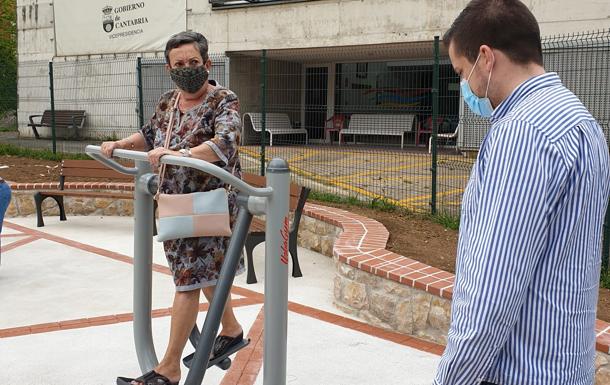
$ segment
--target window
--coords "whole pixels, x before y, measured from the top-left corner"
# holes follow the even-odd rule
[[[266,5],[270,5],[286,3],[291,3],[311,1],[316,1],[314,0],[208,0],[212,5],[212,9],[234,8],[239,7],[257,6]]]

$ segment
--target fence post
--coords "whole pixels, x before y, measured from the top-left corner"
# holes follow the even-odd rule
[[[608,208],[606,208],[606,219],[604,222],[604,231],[602,245],[602,273],[606,274],[610,273],[610,213],[610,202],[608,202]]]
[[[142,68],[141,57],[137,57],[137,77],[138,99],[138,116],[139,126],[140,130],[143,127],[144,123],[143,100],[143,91],[142,72]]]
[[[51,109],[51,122],[52,144],[52,151],[55,155],[56,151],[56,124],[55,115],[54,92],[54,88],[53,67],[53,63],[51,60],[49,63],[49,82]]]
[[[439,78],[440,74],[439,63],[439,36],[434,36],[434,59],[433,74],[432,97],[432,122],[431,145],[432,160],[431,165],[431,199],[430,203],[431,207],[431,213],[434,215],[437,211],[437,144],[438,122],[439,96]]]
[[[261,159],[260,174],[264,176],[265,174],[265,150],[266,128],[266,93],[267,71],[266,53],[266,49],[263,49],[261,59],[261,151]]]

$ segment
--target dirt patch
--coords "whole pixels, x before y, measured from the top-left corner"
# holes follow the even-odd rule
[[[457,247],[458,235],[457,231],[446,229],[441,225],[416,216],[391,212],[384,212],[366,208],[322,202],[317,202],[324,205],[336,207],[378,220],[387,228],[390,234],[388,249],[398,254],[406,256],[446,271],[455,273],[455,255]],[[9,156],[0,156],[0,166],[5,165],[10,167],[0,170],[0,177],[10,181],[19,182],[57,182],[59,177],[60,162],[56,162]],[[610,322],[610,290],[600,288],[597,318]]]
[[[0,169],[0,177],[8,181],[33,183],[34,182],[57,182],[59,178],[60,166],[60,162],[50,161],[11,156],[0,156],[0,166],[7,166],[9,167]]]

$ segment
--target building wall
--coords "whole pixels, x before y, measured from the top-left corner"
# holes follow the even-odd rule
[[[204,33],[210,39],[210,51],[217,53],[265,49],[299,48],[428,41],[445,30],[468,1],[414,0],[321,0],[307,2],[216,10],[206,0],[187,0],[187,27]],[[21,133],[28,136],[32,132],[27,127],[27,116],[48,110],[48,101],[45,97],[48,81],[48,61],[63,62],[79,61],[82,65],[64,69],[64,77],[73,81],[65,85],[67,98],[72,93],[82,100],[91,100],[91,106],[58,101],[60,106],[67,108],[85,108],[93,111],[87,123],[88,129],[101,129],[100,137],[105,131],[114,132],[119,118],[120,134],[134,130],[138,124],[131,115],[137,107],[133,91],[120,103],[112,103],[112,95],[96,95],[101,92],[90,87],[93,78],[85,72],[78,71],[89,60],[114,61],[113,55],[100,55],[54,58],[53,6],[51,0],[17,0],[19,69],[19,124]],[[610,2],[606,0],[589,0],[583,3],[570,0],[525,0],[540,22],[543,36],[601,29],[607,29],[610,21]],[[235,73],[230,85],[239,80],[243,86],[242,100],[258,101],[258,78],[254,79],[251,74],[256,72],[257,62],[246,73]],[[113,77],[99,77],[98,81],[113,90],[133,84],[135,68],[130,68]],[[270,99],[276,96],[290,99],[289,104],[299,104],[301,95],[271,95]],[[101,105],[95,101],[97,96],[109,102]],[[99,70],[105,72],[112,63],[105,63]],[[135,59],[139,54],[135,52],[125,57]],[[299,88],[299,83],[289,87]],[[285,90],[288,84],[280,84]],[[299,116],[290,116],[295,121]],[[123,118],[129,115],[128,122]]]
[[[210,39],[212,52],[270,49],[372,44],[429,40],[435,35],[442,34],[468,1],[415,0],[321,0],[306,2],[217,10],[213,10],[207,0],[187,0],[187,27],[202,32]],[[584,2],[569,0],[524,0],[539,20],[543,36],[601,29],[607,29],[610,22],[610,3],[606,0],[588,0]],[[52,2],[43,0],[17,0],[19,51],[20,61],[39,60],[49,60],[54,54],[53,13]]]
[[[468,1],[419,0],[323,0],[299,3],[217,10],[212,11],[208,1],[189,1],[188,5],[192,10],[187,24],[189,28],[200,30],[208,36],[214,45],[228,51],[266,49],[374,44],[428,40],[446,30]],[[610,2],[603,0],[590,0],[583,2],[568,0],[525,0],[527,4],[540,21],[542,36],[608,28],[610,20]]]

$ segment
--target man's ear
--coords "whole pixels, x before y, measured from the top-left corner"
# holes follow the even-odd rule
[[[212,67],[212,63],[211,59],[208,58],[205,63],[204,65],[206,69],[206,70],[210,71]]]
[[[168,73],[171,69],[171,68],[169,64],[165,64],[165,68]]]
[[[480,59],[481,63],[485,68],[487,71],[491,71],[492,68],[495,62],[495,56],[493,50],[490,46],[486,45],[482,45],[479,52],[481,56]]]

